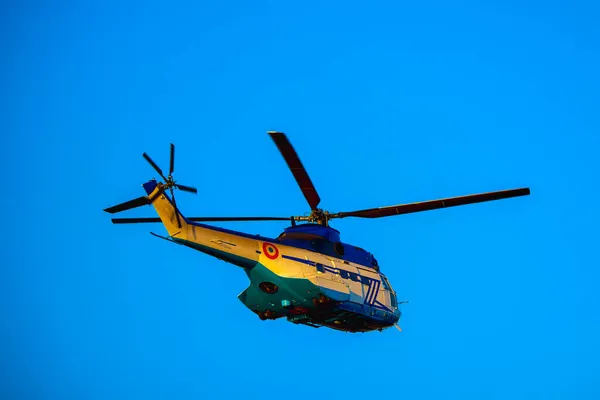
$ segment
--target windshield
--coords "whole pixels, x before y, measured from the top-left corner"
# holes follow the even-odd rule
[[[382,274],[380,274],[380,275],[382,279],[382,285],[383,283],[385,289],[389,292],[390,296],[391,307],[394,309],[397,307],[397,299],[395,294],[386,276]]]
[[[382,282],[384,286],[385,289],[389,291],[392,291],[391,287],[385,275],[381,274],[380,275],[382,279]]]

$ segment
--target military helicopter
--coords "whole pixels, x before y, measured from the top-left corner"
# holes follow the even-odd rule
[[[347,332],[379,331],[394,326],[401,330],[398,324],[401,314],[396,294],[373,254],[357,246],[341,242],[339,231],[329,226],[330,221],[339,218],[378,218],[528,195],[531,189],[523,188],[362,210],[331,213],[318,207],[321,200],[295,150],[284,133],[272,131],[268,133],[281,153],[306,199],[311,210],[309,215],[289,217],[185,217],[176,205],[174,189],[197,194],[197,189],[177,183],[173,178],[175,147],[171,143],[169,175],[165,176],[157,164],[144,152],[144,157],[162,179],[162,183],[153,179],[143,184],[146,195],[105,209],[109,213],[116,213],[146,205],[153,205],[159,218],[112,218],[114,224],[147,223],[163,223],[169,237],[150,232],[155,236],[202,252],[242,268],[249,278],[251,284],[238,297],[245,306],[258,315],[261,320],[272,320],[284,318],[293,323],[317,328],[324,327]],[[275,239],[203,224],[224,221],[290,221],[290,225]]]

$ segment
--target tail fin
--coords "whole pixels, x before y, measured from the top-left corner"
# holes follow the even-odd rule
[[[177,236],[182,232],[187,232],[187,222],[183,215],[179,211],[177,207],[164,191],[164,188],[154,180],[151,181],[144,183],[143,186],[149,198],[153,198],[161,191],[160,195],[152,202],[152,204],[170,236]]]

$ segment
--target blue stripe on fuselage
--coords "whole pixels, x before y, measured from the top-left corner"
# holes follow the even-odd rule
[[[368,304],[368,300],[372,291],[374,285],[372,280],[369,284],[369,286],[367,292],[364,297],[364,303],[362,304]]]
[[[282,258],[298,262],[318,268],[317,271],[324,272],[328,272],[340,275],[344,274],[346,276],[343,278],[348,278],[356,282],[364,284],[370,286],[369,293],[374,284],[380,285],[381,281],[358,274],[357,273],[338,268],[331,267],[326,265],[309,260],[292,256],[286,255],[282,255]]]
[[[364,304],[382,310],[389,312],[393,312],[392,310],[377,300],[377,294],[381,285],[381,281],[371,278],[366,277],[362,275],[358,275],[362,281],[358,283],[367,284],[368,281],[369,288],[364,297]],[[308,265],[316,267],[318,271],[324,271],[339,274],[339,271],[345,271],[349,274],[355,274],[345,270],[338,270],[334,268],[323,265],[323,264],[314,262],[310,260],[286,255],[282,255],[282,258],[302,263]]]
[[[369,304],[371,304],[372,305],[377,297],[380,286],[380,281],[375,281],[373,292],[369,300]]]
[[[282,258],[288,259],[294,261],[306,264],[313,266],[317,265],[316,264],[315,262],[308,260],[291,256],[286,255],[282,255]]]

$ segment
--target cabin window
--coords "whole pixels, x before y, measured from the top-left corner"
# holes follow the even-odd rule
[[[319,252],[323,252],[324,250],[324,245],[325,241],[321,239],[315,239],[311,241],[311,244],[312,248]]]
[[[366,277],[361,275],[360,278],[361,283],[365,285],[369,286],[371,281],[371,278]]]

